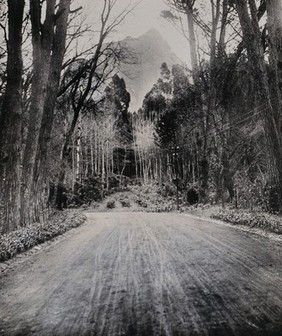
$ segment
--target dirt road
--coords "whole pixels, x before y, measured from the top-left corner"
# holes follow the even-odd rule
[[[282,243],[246,233],[229,226],[191,218],[183,214],[113,213],[88,213],[89,220],[87,224],[75,230],[70,236],[59,241],[26,258],[0,279],[0,335],[114,335],[180,335],[206,335],[211,336],[230,335],[282,335]]]

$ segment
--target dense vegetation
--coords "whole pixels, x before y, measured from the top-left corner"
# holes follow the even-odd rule
[[[128,185],[158,184],[160,193],[193,203],[231,203],[237,208],[256,209],[281,213],[282,182],[281,105],[282,71],[282,6],[279,0],[219,0],[215,1],[167,0],[168,7],[161,15],[187,36],[190,50],[190,65],[176,64],[170,67],[165,63],[160,64],[160,77],[144,98],[143,105],[138,111],[130,111],[130,97],[125,80],[118,71],[121,62],[134,63],[134,55],[121,44],[110,40],[111,34],[127,16],[131,7],[114,16],[115,0],[103,0],[101,9],[97,8],[97,15],[100,19],[99,26],[93,29],[80,21],[81,8],[71,8],[71,0],[30,0],[29,6],[22,0],[6,0],[1,7],[0,20],[4,38],[0,46],[0,169],[1,197],[0,201],[1,231],[8,232],[43,220],[53,207],[78,206],[101,200],[108,193],[121,190]],[[86,47],[79,40],[91,33],[95,34]]]

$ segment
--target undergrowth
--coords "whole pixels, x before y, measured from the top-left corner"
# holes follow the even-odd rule
[[[236,225],[243,225],[254,228],[259,228],[273,233],[282,234],[282,224],[281,217],[276,215],[270,214],[263,212],[254,212],[238,209],[221,209],[211,215],[211,218],[222,220],[230,223]]]
[[[131,187],[131,192],[133,193],[132,200],[146,211],[149,212],[167,212],[176,210],[176,198],[170,194],[164,195],[164,189],[155,184],[149,184],[151,185],[139,186],[135,186]]]
[[[62,234],[71,229],[79,226],[87,219],[81,212],[66,210],[68,211],[63,211],[57,212],[51,216],[46,222],[42,223],[34,223],[27,226],[11,232],[0,236],[0,262],[5,261],[15,256],[16,254],[21,253],[35,246],[51,239],[57,236]]]

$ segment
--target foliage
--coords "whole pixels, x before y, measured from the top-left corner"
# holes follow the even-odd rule
[[[128,200],[122,200],[120,201],[123,207],[130,207],[131,205],[130,206],[130,201]]]
[[[115,208],[116,204],[115,206],[115,201],[113,200],[109,201],[107,203],[107,208],[111,209]]]
[[[262,212],[252,212],[235,209],[221,209],[217,212],[210,216],[215,219],[219,219],[230,223],[236,225],[243,225],[248,226],[252,228],[258,228],[263,229],[267,231],[272,232],[279,234],[282,234],[282,224],[280,216],[273,215]]]
[[[63,212],[57,212],[50,217],[46,222],[42,223],[34,223],[27,226],[11,232],[0,236],[0,261],[4,261],[9,259],[15,256],[16,254],[21,253],[35,246],[51,239],[57,236],[62,234],[71,229],[79,226],[85,222],[86,217],[79,212],[72,211],[68,210]]]
[[[104,113],[111,113],[115,121],[113,125],[118,139],[120,144],[126,144],[132,142],[132,132],[131,125],[129,119],[128,111],[130,100],[130,94],[128,93],[124,79],[115,74],[113,77],[111,82],[105,89],[104,96],[105,94],[103,106]]]
[[[89,177],[84,179],[82,183],[76,183],[74,189],[74,194],[69,201],[71,206],[71,204],[76,205],[89,204],[94,201],[101,201],[102,197],[102,183],[100,178],[96,176],[91,176]]]
[[[167,190],[166,185],[162,188],[155,184],[147,184],[149,185],[137,186],[131,186],[131,190],[134,195],[133,198],[134,201],[147,212],[168,212],[176,210],[176,202],[175,197],[168,196],[169,192]]]
[[[176,134],[178,127],[178,123],[176,111],[172,110],[163,113],[156,124],[156,129],[157,138],[156,136],[157,144],[162,148],[166,148],[169,146],[176,146],[177,139]]]
[[[237,206],[240,208],[257,208],[266,210],[267,204],[267,194],[265,188],[264,183],[261,178],[257,176],[252,180],[245,171],[241,171],[236,174],[234,180],[235,182]]]

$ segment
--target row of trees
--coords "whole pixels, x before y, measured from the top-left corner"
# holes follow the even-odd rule
[[[99,27],[90,26],[82,19],[81,8],[72,8],[72,0],[30,0],[28,4],[23,0],[7,0],[1,7],[0,15],[2,35],[5,39],[1,45],[0,140],[0,147],[1,231],[6,232],[30,222],[39,220],[46,209],[50,183],[55,184],[57,203],[60,203],[72,148],[75,129],[88,110],[96,111],[101,99],[101,89],[111,76],[118,62],[129,60],[128,53],[117,43],[110,42],[111,34],[132,10],[132,6],[128,6],[116,16],[112,14],[117,2],[113,0],[103,0],[99,5]],[[90,42],[82,44],[81,39],[85,41],[85,35]]]
[[[114,179],[121,179],[124,174],[132,176],[135,174],[128,167],[129,159],[132,159],[132,125],[128,111],[130,96],[126,88],[124,80],[117,75],[114,75],[110,83],[105,88],[101,97],[99,106],[95,109],[91,105],[87,114],[82,117],[77,124],[74,135],[72,139],[71,172],[68,178],[69,181],[68,186],[74,191],[74,183],[83,184],[83,181],[91,176],[99,177],[101,183],[105,190],[108,190],[112,184]]]
[[[282,5],[280,1],[257,1],[253,0],[243,1],[218,0],[209,2],[211,16],[207,17],[207,2],[169,0],[170,9],[161,14],[186,36],[189,42],[191,66],[190,71],[180,66],[174,66],[170,70],[166,64],[162,65],[160,79],[146,96],[138,118],[154,124],[157,147],[154,155],[159,157],[158,164],[163,170],[157,169],[162,178],[168,178],[186,186],[196,186],[203,202],[211,198],[216,201],[223,199],[226,190],[230,199],[249,206],[251,201],[261,205],[264,193],[268,193],[268,200],[265,205],[276,211],[280,209],[282,185],[281,171],[282,167],[281,124],[281,85]],[[188,30],[183,27],[186,19]]]

